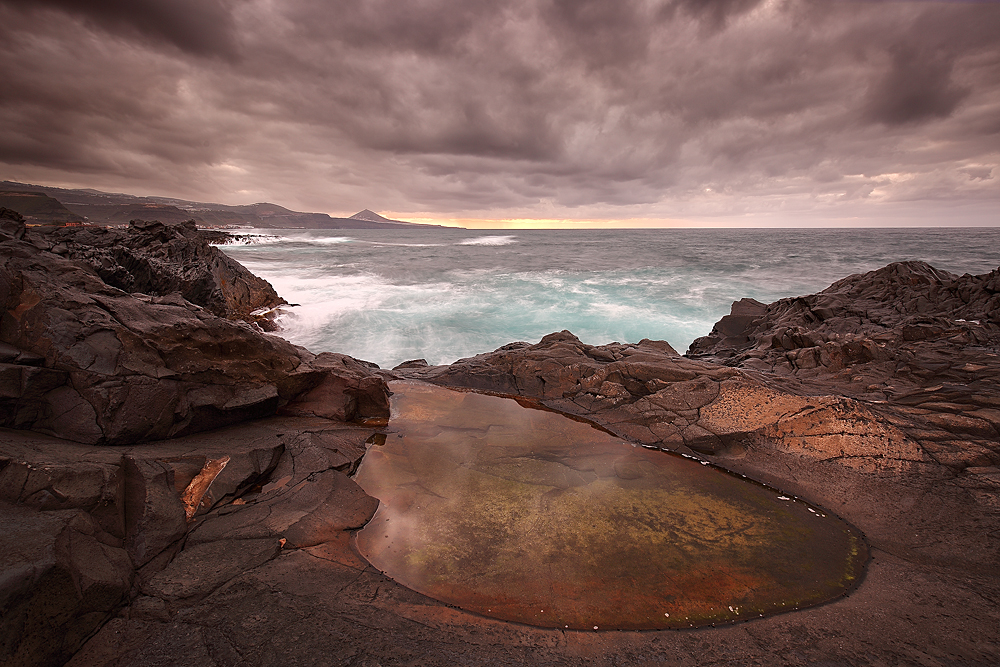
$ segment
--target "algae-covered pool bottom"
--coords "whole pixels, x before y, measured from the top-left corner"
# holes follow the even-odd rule
[[[679,456],[637,447],[588,425],[549,411],[526,408],[513,399],[450,390],[419,383],[395,382],[387,442],[370,447],[357,474],[356,481],[381,503],[375,517],[357,535],[358,550],[376,567],[405,586],[446,603],[487,616],[540,626],[579,629],[648,629],[695,626],[752,618],[835,599],[854,586],[868,557],[861,534],[844,521],[768,487]]]

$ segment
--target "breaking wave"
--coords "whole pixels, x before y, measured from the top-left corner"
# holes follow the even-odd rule
[[[986,273],[1000,263],[994,248],[1000,247],[1000,229],[971,230],[590,230],[586,231],[524,230],[515,235],[486,235],[469,230],[351,230],[349,238],[340,230],[281,230],[279,235],[260,230],[257,242],[221,248],[257,275],[269,280],[283,298],[300,306],[283,309],[281,336],[314,352],[342,352],[389,368],[416,357],[437,365],[489,351],[513,341],[537,342],[545,334],[568,329],[588,344],[665,340],[682,353],[695,337],[707,335],[735,301],[747,296],[765,302],[819,291],[847,275],[876,269],[898,259],[923,259],[952,273]],[[517,242],[516,249],[496,250]]]
[[[484,236],[463,240],[458,245],[477,246],[503,246],[513,244],[517,242],[517,237],[512,235],[506,236],[494,235],[496,236]]]

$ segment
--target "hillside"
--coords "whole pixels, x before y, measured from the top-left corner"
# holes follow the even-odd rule
[[[4,181],[0,181],[0,205],[17,211],[31,222],[76,222],[85,220],[96,225],[123,225],[134,219],[157,220],[167,223],[180,222],[193,219],[200,226],[249,226],[263,228],[357,229],[381,229],[423,227],[441,227],[387,219],[367,209],[347,218],[333,217],[324,213],[302,212],[294,211],[272,203],[260,203],[239,206],[199,202],[163,197],[142,197],[120,193],[108,193],[90,189],[67,189]]]
[[[25,191],[0,191],[0,206],[19,212],[29,224],[45,224],[75,222],[82,222],[85,217],[65,207],[59,200],[40,192],[26,190],[35,188],[31,186],[25,186]]]

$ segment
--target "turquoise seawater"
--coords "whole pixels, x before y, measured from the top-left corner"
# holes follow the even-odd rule
[[[694,338],[706,335],[736,300],[748,296],[764,302],[821,291],[835,280],[902,260],[925,260],[937,268],[959,273],[985,273],[1000,266],[1000,229],[923,229],[675,230],[466,230],[444,229],[350,230],[251,230],[255,243],[223,246],[222,250],[273,285],[285,299],[297,305],[280,318],[281,336],[314,352],[337,351],[388,367],[420,357],[435,365],[489,351],[512,341],[536,342],[547,333],[568,329],[586,343],[635,342],[643,338],[665,340],[683,353]]]

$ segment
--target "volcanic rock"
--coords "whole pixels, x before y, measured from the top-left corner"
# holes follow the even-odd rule
[[[875,379],[902,381],[911,388],[925,385],[932,376],[938,381],[964,382],[969,379],[965,366],[981,363],[985,347],[994,344],[1000,328],[1000,269],[980,276],[960,276],[936,269],[923,262],[896,262],[876,271],[844,278],[818,294],[780,300],[766,306],[746,299],[733,304],[732,313],[716,324],[710,335],[693,341],[687,355],[732,366],[769,371],[782,375],[795,375],[799,380],[821,379],[848,368],[863,370]],[[856,387],[844,388],[857,394]]]
[[[920,442],[925,454],[960,474],[966,469],[1000,464],[997,448],[997,379],[1000,375],[1000,269],[979,276],[950,274],[920,262],[900,262],[866,274],[847,277],[819,293],[759,306],[751,317],[739,319],[736,311],[745,311],[741,301],[733,305],[733,314],[720,320],[710,336],[694,340],[687,355],[698,360],[720,363],[766,378],[769,384],[797,393],[842,395],[861,401]]]
[[[0,526],[9,537],[0,584],[0,664],[116,666],[201,662],[221,665],[354,664],[359,665],[560,664],[996,664],[1000,498],[1000,342],[995,314],[997,273],[959,277],[909,262],[840,281],[821,294],[765,304],[745,299],[684,357],[659,341],[591,346],[565,331],[437,368],[414,362],[386,372],[344,355],[314,355],[173,294],[129,294],[107,284],[79,248],[76,254],[14,223],[0,240],[0,404],[7,423],[36,432],[0,430]],[[349,478],[363,454],[387,435],[347,419],[388,416],[385,379],[393,376],[518,396],[522,402],[571,414],[646,447],[692,456],[774,486],[861,527],[873,555],[866,578],[852,594],[829,604],[724,627],[664,633],[558,631],[508,624],[454,609],[403,588],[367,564],[352,550],[350,530],[367,522],[378,505]],[[39,432],[66,434],[82,442],[120,442],[114,449],[69,442]]]
[[[263,334],[245,322],[224,319],[175,292],[164,295],[125,292],[105,281],[91,263],[69,257],[108,258],[132,241],[101,245],[126,233],[83,228],[57,233],[67,257],[54,254],[51,236],[28,235],[27,240],[9,239],[0,244],[1,343],[4,363],[0,363],[0,424],[13,428],[30,429],[85,443],[123,444],[167,438],[270,415],[302,395],[306,401],[298,413],[318,413],[308,392],[320,387],[324,404],[322,413],[342,419],[388,416],[387,388],[370,366],[342,355],[314,355],[275,336]],[[184,264],[197,263],[201,251],[216,251],[200,241],[192,245],[183,241],[193,228],[156,225],[137,225],[137,237],[145,244],[146,268],[171,261]],[[103,271],[106,276],[135,276],[120,265],[109,263]],[[146,278],[162,277],[166,281],[181,274],[165,270],[157,274],[141,273]],[[210,253],[208,274],[226,268]],[[201,279],[183,284],[197,291],[208,283]],[[83,242],[94,237],[101,242],[91,247]],[[231,302],[219,297],[218,305]]]
[[[248,323],[254,311],[283,303],[268,285],[217,251],[194,226],[134,222],[128,231],[75,227],[27,233],[20,217],[3,210],[0,225],[0,425],[22,430],[0,430],[0,528],[6,536],[0,594],[0,665],[61,665],[121,606],[142,592],[135,606],[168,614],[171,605],[200,600],[225,582],[278,556],[282,545],[310,547],[341,539],[342,531],[365,524],[378,504],[346,476],[355,469],[374,430],[344,422],[388,418],[388,389],[373,365],[338,354],[314,355]]]
[[[873,641],[881,646],[878,663],[930,661],[930,642],[948,642],[940,628],[957,614],[968,624],[980,625],[971,607],[989,614],[972,590],[1000,591],[995,565],[1000,559],[1000,434],[996,412],[1000,404],[1000,327],[997,322],[998,270],[982,276],[955,276],[911,261],[840,281],[820,294],[768,304],[745,299],[684,357],[657,350],[650,341],[592,347],[565,331],[544,337],[538,344],[517,343],[443,367],[394,369],[395,376],[524,397],[544,407],[583,417],[637,444],[695,457],[809,499],[859,526],[869,538],[875,560],[860,593],[871,592],[871,602],[914,624],[923,594],[907,593],[905,601],[891,593],[919,580],[943,609],[920,637],[911,633],[913,626],[884,627],[877,640],[859,626],[879,626],[877,619],[848,602],[802,616],[828,629],[835,626],[843,647]],[[954,660],[980,665],[999,658],[994,645],[969,638],[951,649]],[[863,658],[858,654],[810,653],[813,659],[854,664]],[[766,665],[766,652],[744,645],[742,656],[755,655]],[[763,630],[752,635],[786,641]],[[995,629],[981,628],[987,637],[998,639]],[[723,641],[718,632],[709,641]]]
[[[365,524],[378,504],[345,475],[357,465],[372,429],[318,418],[277,417],[160,443],[112,448],[101,448],[0,428],[0,527],[7,538],[0,558],[4,575],[0,580],[0,664],[61,665],[124,603],[141,590],[136,606],[168,614],[170,609],[200,601],[229,580],[278,556],[283,545],[313,546],[339,540],[344,530]],[[210,468],[214,473],[189,515],[182,501]]]
[[[0,235],[18,239],[23,238],[25,231],[25,220],[21,214],[16,211],[6,208],[0,206]]]
[[[4,536],[4,548],[0,553],[0,608],[3,620],[0,624],[0,660],[5,665],[61,664],[70,658],[87,636],[99,628],[107,619],[110,612],[127,599],[132,579],[132,566],[119,540],[104,532],[90,515],[80,510],[38,511],[31,507],[0,502],[0,528]]]
[[[256,323],[266,330],[275,331],[274,323],[266,315],[287,302],[278,296],[269,283],[251,273],[211,244],[226,241],[223,233],[198,230],[193,220],[175,224],[166,224],[156,221],[131,220],[128,229],[87,226],[54,228],[43,238],[52,244],[51,249],[63,257],[87,263],[107,285],[129,292],[163,297],[174,293],[220,317]]]

